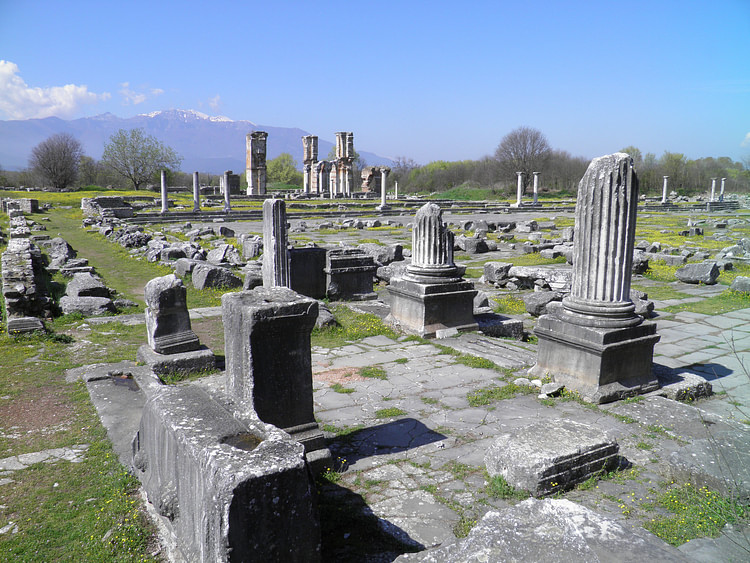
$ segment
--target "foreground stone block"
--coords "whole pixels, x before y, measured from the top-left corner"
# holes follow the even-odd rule
[[[192,330],[186,299],[187,291],[181,280],[171,273],[166,276],[155,278],[149,281],[144,288],[144,296],[147,307],[145,313],[148,343],[152,350],[160,354],[173,354],[197,350],[201,346],[198,337]]]
[[[213,288],[235,288],[242,286],[242,280],[226,268],[203,263],[195,265],[192,275],[192,283],[196,289]]]
[[[330,462],[330,454],[314,416],[313,408],[310,334],[318,316],[318,303],[284,287],[258,287],[253,290],[222,295],[222,312],[225,334],[226,380],[227,394],[235,398],[243,412],[255,412],[261,420],[283,429],[304,445],[308,461],[317,471]]]
[[[645,530],[627,525],[565,499],[528,499],[508,509],[488,512],[465,538],[448,545],[418,553],[401,555],[394,561],[401,562],[450,563],[467,562],[543,562],[551,563],[596,562],[640,563],[655,561],[667,563],[682,563],[687,560],[679,551]]]
[[[307,248],[293,248],[289,250],[290,279],[291,289],[303,295],[317,299],[323,299],[326,294],[326,276],[325,272],[327,251],[325,248],[309,247]]]
[[[107,297],[72,297],[67,295],[60,298],[59,305],[63,314],[80,313],[85,317],[94,316],[100,316],[115,313],[116,309],[112,300]]]
[[[162,354],[154,351],[147,345],[143,345],[138,348],[136,355],[137,361],[147,365],[156,374],[160,376],[173,375],[186,375],[194,373],[211,372],[216,368],[216,359],[212,351],[202,344],[195,350],[185,352],[169,354]]]
[[[336,300],[357,301],[373,299],[377,298],[377,294],[373,291],[373,278],[377,267],[372,257],[357,249],[336,249],[328,251],[326,261],[326,267],[324,271],[326,276],[326,294],[329,299]]]
[[[485,462],[489,476],[502,475],[513,487],[525,490],[538,497],[569,489],[600,471],[608,471],[619,466],[619,444],[600,430],[584,424],[562,419],[553,427],[547,422],[534,424],[497,438],[485,455]]]
[[[695,284],[702,283],[708,285],[715,285],[721,272],[716,262],[704,262],[702,263],[695,263],[687,264],[676,271],[674,276],[681,282]]]
[[[320,530],[313,485],[305,463],[303,447],[272,427],[251,418],[235,419],[225,406],[199,388],[162,386],[152,393],[144,408],[139,430],[133,442],[133,463],[150,501],[161,515],[170,520],[178,544],[187,561],[280,561],[303,562],[320,560]]]

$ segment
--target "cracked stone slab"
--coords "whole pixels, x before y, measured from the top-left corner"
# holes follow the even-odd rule
[[[599,471],[613,469],[619,465],[619,444],[598,428],[570,420],[560,420],[555,424],[535,423],[509,434],[498,436],[485,455],[485,463],[490,476],[502,475],[513,487],[527,490],[535,496],[542,496],[566,489],[587,479]]]
[[[60,461],[68,461],[74,463],[81,462],[84,455],[88,448],[88,444],[73,445],[75,446],[51,449],[12,456],[0,459],[0,471],[15,471],[25,469],[31,465],[38,463],[52,463]]]
[[[477,334],[467,333],[454,337],[442,339],[441,344],[452,348],[462,353],[484,358],[493,362],[499,366],[515,370],[532,365],[536,362],[536,355],[524,348],[499,340],[481,336]]]
[[[529,499],[508,509],[488,512],[464,539],[433,549],[414,554],[405,554],[397,558],[396,562],[447,563],[473,561],[499,562],[504,561],[544,561],[548,563],[569,563],[575,561],[616,561],[622,563],[641,563],[645,561],[684,562],[688,559],[679,551],[643,529],[630,527],[568,500],[560,499]]]

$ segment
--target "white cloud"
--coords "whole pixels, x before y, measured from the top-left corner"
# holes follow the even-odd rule
[[[215,111],[219,109],[220,105],[220,95],[217,94],[215,97],[209,99],[208,103],[209,107]]]
[[[146,94],[136,92],[129,87],[129,82],[124,82],[120,84],[121,88],[118,92],[124,97],[124,105],[128,105],[132,103],[133,105],[137,105],[144,102],[147,98]]]
[[[741,144],[742,147],[750,146],[750,132],[748,132],[745,137]]]
[[[155,88],[151,90],[151,94],[154,96],[157,96],[163,94],[165,91],[163,89],[157,88]]]
[[[18,74],[19,70],[17,64],[4,60],[0,60],[0,112],[4,113],[9,119],[43,118],[53,116],[68,117],[74,114],[82,105],[95,103],[109,99],[111,95],[107,93],[98,94],[88,91],[87,86],[70,84],[64,86],[44,87],[29,87]]]

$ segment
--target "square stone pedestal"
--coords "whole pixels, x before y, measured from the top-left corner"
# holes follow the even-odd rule
[[[148,365],[155,374],[160,375],[174,375],[178,374],[185,375],[199,372],[215,370],[216,364],[215,357],[212,351],[205,346],[201,345],[199,349],[191,351],[172,354],[161,354],[153,350],[147,345],[141,345],[138,350],[136,357],[137,361]]]
[[[402,330],[427,338],[435,338],[437,331],[454,328],[460,331],[477,330],[478,325],[473,316],[473,300],[477,293],[472,283],[463,281],[444,283],[421,283],[404,278],[394,278],[388,287],[391,311],[386,321],[399,325]]]
[[[636,326],[621,328],[601,328],[577,325],[568,321],[558,310],[551,314],[540,316],[534,331],[539,340],[537,364],[528,371],[531,376],[541,378],[548,375],[571,390],[579,392],[584,400],[595,403],[606,403],[659,389],[658,379],[652,371],[653,348],[660,338],[656,333],[656,323],[645,321]]]

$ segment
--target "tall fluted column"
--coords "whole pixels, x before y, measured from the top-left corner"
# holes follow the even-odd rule
[[[669,175],[665,175],[664,177],[663,175],[663,191],[662,198],[661,202],[662,204],[667,203],[667,191]]]
[[[721,182],[719,200],[722,201],[723,201],[724,196],[725,184],[726,178],[721,178]]]
[[[161,213],[168,213],[168,196],[166,174],[166,170],[161,170],[161,176],[160,174],[161,184]]]
[[[716,201],[715,200],[715,192],[716,182],[717,178],[711,178],[711,185],[710,202]]]
[[[287,242],[287,227],[285,203],[282,199],[266,199],[263,203],[263,230],[264,238],[263,261],[262,265],[263,287],[281,286],[290,287],[290,278]]]
[[[199,174],[197,171],[193,173],[193,211],[200,211],[200,193]]]
[[[387,191],[386,187],[387,183],[387,177],[389,169],[385,167],[380,167],[381,179],[381,206],[384,207],[386,206],[386,195]]]
[[[533,204],[537,205],[538,201],[538,183],[541,172],[533,172]]]
[[[563,307],[571,322],[588,326],[611,327],[636,325],[642,320],[634,314],[634,305],[630,298],[630,285],[638,193],[638,182],[630,156],[623,152],[593,159],[579,185],[574,238],[574,259],[571,294],[563,300]]]

